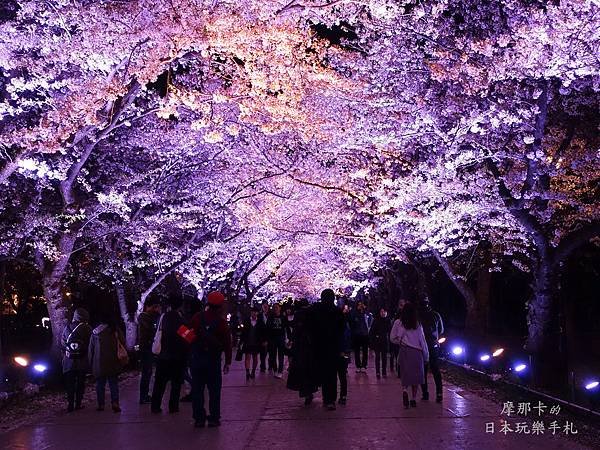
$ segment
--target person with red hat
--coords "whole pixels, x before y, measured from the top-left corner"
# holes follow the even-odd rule
[[[191,325],[197,337],[191,346],[191,352],[190,365],[192,377],[192,409],[196,427],[203,428],[208,420],[208,427],[220,427],[220,403],[222,380],[222,374],[228,374],[232,358],[231,334],[226,321],[222,314],[222,308],[226,298],[221,292],[213,291],[207,295],[208,308],[204,311],[197,313],[192,319]],[[209,403],[209,416],[204,407],[204,393],[206,387],[208,389]],[[225,363],[221,372],[222,353],[225,353]]]

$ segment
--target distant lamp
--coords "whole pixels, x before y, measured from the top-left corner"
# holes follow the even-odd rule
[[[527,367],[527,365],[522,363],[518,363],[514,368],[514,371],[518,373],[522,373]]]
[[[39,373],[43,373],[47,371],[47,369],[48,369],[46,365],[38,363],[33,366],[34,370]]]
[[[14,358],[15,363],[22,367],[26,367],[29,365],[29,361],[25,357],[21,356],[18,356]]]
[[[438,343],[441,344],[442,344],[446,341],[446,337],[442,337],[438,339]]]
[[[452,354],[456,356],[460,356],[463,355],[464,351],[464,348],[460,346],[456,346],[452,348]]]
[[[485,362],[489,360],[491,359],[489,358],[491,358],[489,354],[483,354],[485,355],[481,355],[479,359],[481,360],[479,361]]]
[[[497,357],[504,353],[504,349],[502,348],[497,348],[492,354],[493,357]]]
[[[600,382],[598,381],[593,381],[591,382],[590,382],[585,385],[585,389],[589,391],[596,389],[600,384]]]

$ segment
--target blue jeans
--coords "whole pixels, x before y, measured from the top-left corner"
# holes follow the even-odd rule
[[[118,377],[115,375],[113,376],[98,377],[96,380],[96,386],[97,400],[98,406],[104,406],[105,402],[105,389],[107,381],[109,385],[112,403],[119,403],[119,398]]]

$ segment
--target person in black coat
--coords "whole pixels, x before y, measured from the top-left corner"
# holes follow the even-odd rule
[[[82,407],[82,401],[85,388],[85,376],[89,369],[89,364],[87,356],[92,329],[89,324],[89,314],[84,308],[77,308],[74,312],[73,319],[64,329],[61,339],[61,344],[63,351],[63,356],[62,367],[66,385],[68,406],[66,411],[71,412]]]
[[[154,383],[151,401],[151,411],[156,414],[161,412],[162,399],[168,382],[171,382],[171,386],[169,402],[169,413],[175,413],[179,411],[179,402],[181,390],[184,379],[184,374],[187,364],[188,350],[189,350],[187,342],[178,334],[178,329],[184,324],[184,320],[179,310],[182,304],[182,297],[174,296],[169,301],[169,310],[160,317],[158,327],[162,330],[161,343],[161,350],[157,357],[157,363]]]
[[[370,345],[375,354],[376,377],[380,378],[382,374],[384,378],[387,377],[387,356],[389,349],[389,334],[391,330],[391,322],[387,315],[386,309],[382,307],[379,311],[379,313],[373,321],[369,334]]]
[[[160,303],[155,300],[146,300],[144,311],[138,316],[138,340],[141,374],[140,379],[139,400],[140,404],[150,403],[149,388],[155,361],[155,356],[152,352],[152,346],[160,315]]]
[[[321,294],[321,302],[317,303],[313,308],[313,341],[315,357],[318,369],[319,383],[322,387],[322,394],[324,406],[329,410],[336,410],[337,386],[337,376],[339,359],[342,353],[342,346],[344,330],[344,318],[342,313],[335,305],[335,295],[332,289],[325,289]]]
[[[251,310],[250,317],[244,321],[240,339],[240,345],[245,356],[246,380],[255,378],[255,374],[258,363],[258,355],[260,354],[262,347],[266,345],[266,335],[267,331],[266,326],[258,316],[259,312],[258,308],[253,307]],[[251,364],[252,366],[252,370],[250,370]]]
[[[272,369],[276,378],[282,378],[283,376],[284,355],[285,345],[285,330],[284,317],[281,310],[281,306],[276,302],[273,306],[273,310],[267,321],[267,329],[269,341],[269,363],[270,369]]]
[[[291,390],[298,391],[300,397],[305,399],[305,405],[311,404],[313,398],[313,394],[318,390],[317,369],[314,351],[311,318],[312,309],[308,306],[308,302],[302,301],[297,308],[294,317],[295,325],[292,336],[292,345],[290,351],[291,356],[287,384],[287,388]]]

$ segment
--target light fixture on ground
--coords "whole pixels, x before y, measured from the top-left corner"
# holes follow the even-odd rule
[[[600,382],[598,381],[590,381],[585,385],[585,389],[589,391],[591,391],[597,389],[600,384]]]
[[[460,356],[464,354],[464,348],[460,346],[454,346],[452,349],[452,354],[456,356]]]
[[[26,367],[30,364],[29,363],[28,359],[22,356],[17,356],[14,358],[14,362],[20,366],[22,367]]]
[[[48,367],[44,364],[38,363],[33,366],[34,370],[39,373],[43,373],[47,371]]]
[[[527,367],[527,365],[523,363],[519,363],[514,366],[514,371],[518,373],[521,373],[525,371]]]

